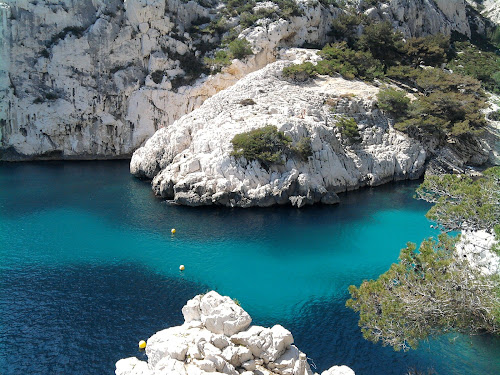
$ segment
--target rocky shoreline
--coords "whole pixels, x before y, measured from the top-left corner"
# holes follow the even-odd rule
[[[296,82],[284,78],[281,70],[292,62],[313,61],[318,58],[314,50],[288,49],[282,52],[280,60],[246,76],[233,86],[208,99],[197,109],[175,122],[172,126],[160,129],[140,148],[132,155],[130,172],[140,178],[151,179],[153,190],[157,196],[180,204],[192,206],[207,205],[221,205],[235,207],[266,206],[288,204],[299,207],[316,203],[333,204],[339,201],[337,193],[368,186],[375,186],[391,181],[420,178],[426,170],[435,173],[463,173],[468,165],[480,165],[488,161],[493,149],[484,141],[473,139],[440,146],[431,142],[424,144],[394,129],[393,119],[382,112],[377,106],[378,85],[335,77],[322,76],[305,82]],[[265,167],[258,162],[230,156],[233,149],[231,139],[236,135],[270,125],[274,126],[292,140],[294,146],[304,139],[310,140],[312,154],[305,160],[293,155],[286,155],[280,164]],[[352,142],[343,135],[337,124],[345,118],[354,120],[360,135],[359,142]]]
[[[199,295],[188,301],[182,310],[185,322],[182,326],[171,327],[156,333],[148,339],[145,350],[148,357],[147,362],[132,357],[119,360],[116,364],[116,375],[206,375],[210,374],[245,375],[313,375],[306,356],[293,344],[294,340],[292,334],[282,326],[276,325],[271,328],[250,325],[252,319],[232,298],[220,296],[215,290],[203,295]],[[333,366],[320,375],[354,375],[354,371],[346,366]]]

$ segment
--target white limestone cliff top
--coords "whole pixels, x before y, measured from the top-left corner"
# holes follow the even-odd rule
[[[147,362],[132,357],[119,360],[116,364],[115,375],[216,375],[220,374],[233,375],[312,375],[306,356],[293,344],[294,340],[291,333],[279,324],[269,328],[258,326],[251,326],[251,317],[237,304],[231,298],[222,296],[212,291],[204,295],[199,295],[188,301],[182,310],[185,321],[183,325],[169,328],[158,332],[147,340],[146,353],[148,357]],[[346,366],[334,366],[321,375],[354,375],[354,371]]]
[[[188,32],[193,20],[216,17],[214,11],[221,6],[221,1],[205,2],[205,7],[195,1],[169,0],[74,0],[46,1],[13,0],[0,2],[0,88],[0,125],[0,158],[7,160],[38,158],[69,158],[80,159],[127,157],[147,140],[160,126],[167,126],[199,106],[209,97],[232,84],[245,75],[274,61],[278,48],[300,46],[306,43],[323,44],[327,42],[332,21],[344,11],[338,7],[325,5],[315,0],[295,0],[304,14],[288,19],[263,19],[240,33],[252,44],[255,55],[212,77],[202,76],[194,82],[185,82],[176,90],[171,86],[175,79],[184,77],[186,66],[177,57],[186,55],[201,56],[203,52],[196,45],[218,44],[218,37]],[[407,36],[416,36],[457,31],[470,36],[470,26],[465,10],[465,0],[425,0],[421,1],[391,0],[379,3],[365,12],[374,19],[388,21]],[[263,2],[256,6],[272,8],[277,5]],[[238,16],[227,21],[234,26],[238,24]]]

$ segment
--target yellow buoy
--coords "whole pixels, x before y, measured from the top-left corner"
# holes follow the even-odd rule
[[[180,265],[179,269],[180,271],[184,271],[185,267],[184,265]]]
[[[172,234],[175,234],[176,233],[176,229],[174,228],[172,228],[171,231]]]
[[[138,345],[140,349],[142,349],[146,348],[146,342],[143,340],[141,340]]]

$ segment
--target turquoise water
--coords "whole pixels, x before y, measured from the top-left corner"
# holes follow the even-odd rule
[[[407,241],[419,242],[427,236],[435,235],[424,215],[430,205],[412,198],[416,182],[394,184],[345,194],[340,205],[309,207],[300,210],[286,207],[260,209],[194,208],[173,206],[154,198],[148,182],[136,180],[128,174],[128,163],[116,162],[97,162],[0,164],[0,368],[7,374],[31,373],[112,374],[116,360],[126,356],[142,356],[135,348],[138,341],[165,327],[182,323],[181,307],[190,298],[211,288],[237,299],[259,325],[280,324],[291,330],[300,349],[306,352],[320,372],[334,364],[347,364],[354,368],[357,374],[401,374],[413,367],[422,370],[433,368],[440,374],[500,374],[500,340],[488,336],[464,337],[453,335],[423,344],[416,352],[398,353],[363,340],[357,326],[357,315],[344,307],[348,286],[379,275],[389,267]],[[180,264],[187,266],[184,272],[177,270]],[[170,229],[176,227],[177,233],[171,236]]]

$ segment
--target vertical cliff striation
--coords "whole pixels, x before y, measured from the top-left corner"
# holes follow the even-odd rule
[[[249,73],[274,61],[277,48],[327,42],[330,24],[343,10],[334,6],[326,6],[317,1],[296,0],[298,12],[285,17],[279,9],[267,18],[263,17],[248,27],[242,21],[245,15],[227,11],[227,1],[139,0],[52,0],[42,1],[16,0],[0,4],[0,36],[2,45],[0,67],[0,160],[17,160],[47,158],[72,158],[83,159],[127,157],[157,131],[198,107],[207,99]],[[417,1],[391,0],[370,8],[357,1],[353,3],[372,17],[389,20],[408,35],[457,31],[468,36],[470,28],[464,9],[465,0],[447,1],[421,0]],[[202,58],[211,54],[234,29],[250,41],[255,54],[242,61],[235,60],[220,73],[209,75]],[[210,31],[210,22],[221,18],[223,11],[227,29],[221,31]],[[252,14],[263,12],[262,7],[277,8],[275,3],[257,2]]]

